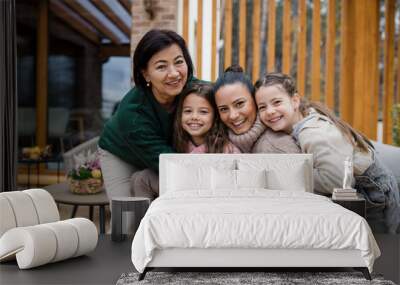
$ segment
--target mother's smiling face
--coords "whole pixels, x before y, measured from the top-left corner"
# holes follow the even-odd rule
[[[253,125],[256,119],[257,114],[255,102],[248,88],[242,82],[235,82],[235,83],[223,85],[216,91],[215,96],[216,105],[217,105],[220,117],[223,123],[228,127],[236,134],[242,134],[248,131]]]

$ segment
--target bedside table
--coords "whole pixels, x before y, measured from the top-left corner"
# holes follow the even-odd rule
[[[338,204],[345,208],[350,210],[358,214],[364,218],[366,218],[366,201],[361,194],[357,194],[357,198],[353,200],[337,199],[332,199],[333,202]]]

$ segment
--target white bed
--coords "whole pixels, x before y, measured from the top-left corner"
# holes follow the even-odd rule
[[[169,154],[160,156],[160,197],[153,202],[141,223],[132,243],[132,262],[143,278],[148,268],[161,267],[348,267],[362,268],[367,279],[372,271],[374,260],[381,254],[366,220],[358,215],[332,202],[327,198],[312,193],[312,156],[305,154],[289,155],[253,154],[215,155]]]

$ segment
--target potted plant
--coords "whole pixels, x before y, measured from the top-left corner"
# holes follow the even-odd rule
[[[78,194],[94,194],[102,191],[103,187],[103,183],[101,169],[98,154],[97,152],[91,153],[89,150],[86,155],[82,153],[75,156],[74,155],[75,167],[67,174],[67,178],[69,182],[71,192]]]

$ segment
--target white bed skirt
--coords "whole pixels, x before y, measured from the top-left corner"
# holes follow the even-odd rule
[[[361,255],[360,250],[343,250],[321,249],[226,249],[215,249],[211,248],[205,249],[185,248],[171,248],[162,250],[156,249],[152,260],[147,265],[147,267],[365,267],[367,266]]]

